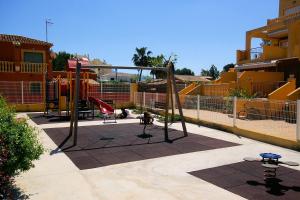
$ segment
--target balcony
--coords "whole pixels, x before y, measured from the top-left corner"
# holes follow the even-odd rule
[[[298,19],[300,18],[300,12],[296,12],[291,14],[290,14],[277,18],[271,19],[270,18],[267,22],[268,27],[270,25],[279,24],[277,23],[282,23],[289,20]]]
[[[271,46],[264,45],[266,46],[255,48],[253,48],[249,50],[243,50],[245,51],[239,50],[237,52],[237,64],[241,64],[259,62],[269,61],[273,60],[285,58],[287,57],[287,47]]]
[[[22,62],[18,64],[15,62],[4,61],[0,61],[0,72],[4,72],[9,73],[13,72],[30,73],[39,73],[37,74],[43,73],[45,72],[47,67],[47,63],[30,63]]]

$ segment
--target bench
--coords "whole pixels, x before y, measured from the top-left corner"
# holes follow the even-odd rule
[[[166,105],[166,103],[162,102],[155,102],[154,105],[155,108],[161,109],[165,109]]]

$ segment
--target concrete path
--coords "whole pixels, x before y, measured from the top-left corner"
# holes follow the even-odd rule
[[[47,150],[40,160],[35,162],[35,167],[29,171],[20,175],[16,180],[18,185],[24,190],[26,194],[30,195],[30,199],[99,199],[103,200],[110,199],[116,200],[131,199],[141,200],[139,199],[154,200],[160,199],[169,200],[182,199],[186,200],[201,199],[243,199],[243,198],[228,191],[190,175],[187,172],[199,170],[234,163],[242,161],[243,157],[250,156],[256,156],[262,152],[275,152],[281,154],[285,160],[289,160],[300,162],[300,153],[295,151],[290,150],[235,136],[235,135],[204,127],[198,127],[197,125],[187,124],[187,128],[189,132],[223,140],[241,144],[240,146],[204,151],[145,160],[114,165],[86,170],[79,170],[64,153],[49,155],[50,151],[55,149],[56,145],[52,141],[41,128],[62,127],[69,127],[67,123],[41,125],[37,126],[29,119],[30,124],[36,127],[40,130],[40,138]],[[79,126],[86,126],[98,124],[103,125],[99,122],[79,122]],[[123,120],[119,123],[138,123],[137,119]],[[180,124],[173,124],[171,128],[181,130]],[[293,167],[293,169],[300,170],[300,167]]]

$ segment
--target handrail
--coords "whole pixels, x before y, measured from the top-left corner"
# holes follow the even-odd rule
[[[47,65],[46,63],[32,63],[22,62],[21,65],[21,72],[26,73],[41,73],[45,72]]]
[[[293,19],[291,18],[299,17],[300,15],[300,11],[298,12],[287,15],[277,18],[271,19],[268,20],[267,23],[269,25],[276,23],[282,22],[286,20]]]
[[[15,62],[5,61],[0,61],[0,72],[19,72],[17,71],[24,73],[41,73],[45,72],[47,67],[47,63],[35,63],[21,62],[20,65],[19,70],[16,71],[16,64]]]
[[[4,61],[0,61],[0,72],[13,72],[15,71],[15,67],[14,62]]]

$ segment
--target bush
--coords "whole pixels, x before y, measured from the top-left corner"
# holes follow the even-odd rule
[[[173,118],[174,121],[173,122],[181,121],[181,116],[177,114],[174,114],[174,120]],[[158,115],[158,121],[160,122],[164,122],[165,120],[165,115]],[[168,116],[168,123],[172,122],[172,116],[170,113]]]
[[[244,89],[233,89],[232,91],[231,89],[229,96],[232,97],[237,96],[235,97],[247,99],[251,99],[256,97],[256,94],[252,95],[246,90]]]
[[[28,170],[34,166],[33,161],[38,159],[43,152],[43,148],[38,139],[36,131],[31,127],[27,124],[25,120],[21,120],[15,119],[16,115],[13,109],[7,105],[4,99],[0,95],[0,185],[1,183],[0,192],[0,197],[6,197],[8,189],[6,188],[12,184],[13,177],[17,175],[21,172]],[[8,186],[6,187],[1,187],[3,186]]]

